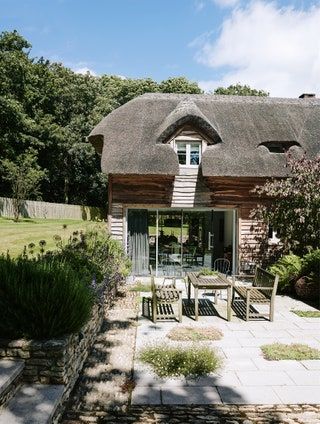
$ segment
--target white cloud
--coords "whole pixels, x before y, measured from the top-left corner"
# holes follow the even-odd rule
[[[97,73],[91,69],[85,66],[84,67],[80,67],[80,68],[73,69],[76,74],[81,74],[86,75],[84,74],[90,73],[90,75],[95,76],[97,76]]]
[[[195,0],[194,4],[195,6],[196,11],[201,11],[205,6],[205,1],[203,0]]]
[[[212,89],[218,86],[226,86],[237,83],[248,84],[252,87],[269,91],[272,96],[296,97],[303,92],[313,92],[320,94],[320,5],[311,7],[306,10],[299,10],[292,7],[279,8],[275,2],[252,1],[247,7],[234,9],[231,14],[223,23],[219,37],[214,41],[205,40],[196,55],[196,60],[201,63],[220,71],[226,69],[225,75],[220,79],[212,81],[200,81],[200,86],[205,89]]]
[[[215,4],[221,7],[234,7],[238,2],[239,4],[239,0],[212,0]]]

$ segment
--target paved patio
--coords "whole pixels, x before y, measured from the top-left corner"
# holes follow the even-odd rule
[[[148,319],[139,315],[136,344],[136,358],[138,350],[148,344],[158,343],[177,344],[166,337],[167,333],[175,326],[184,325],[199,327],[204,326],[213,326],[223,331],[223,337],[220,341],[205,342],[216,349],[223,360],[223,365],[217,373],[197,379],[176,378],[172,379],[160,379],[147,366],[142,364],[136,359],[134,363],[134,377],[136,384],[132,394],[132,404],[141,405],[148,405],[233,404],[271,404],[275,405],[288,404],[320,404],[320,360],[298,361],[268,361],[263,358],[260,348],[261,345],[274,342],[287,343],[302,343],[320,349],[320,320],[316,318],[303,318],[291,313],[291,309],[312,310],[310,306],[285,296],[277,296],[275,310],[275,322],[264,320],[245,322],[233,313],[232,322],[226,321],[226,300],[222,297],[217,305],[212,306],[210,297],[203,295],[204,315],[200,315],[198,323],[184,315],[182,324],[172,321],[154,324]],[[205,316],[209,304],[213,316]],[[183,290],[184,285],[180,283]]]

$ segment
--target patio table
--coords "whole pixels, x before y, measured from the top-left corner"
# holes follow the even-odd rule
[[[199,277],[198,273],[194,272],[187,273],[188,287],[188,301],[190,301],[191,295],[191,284],[194,288],[195,304],[195,319],[197,322],[199,313],[198,294],[198,289],[205,289],[220,290],[227,289],[227,320],[231,322],[231,312],[232,290],[232,283],[227,278],[227,277],[220,273],[214,276],[209,277],[203,276]]]

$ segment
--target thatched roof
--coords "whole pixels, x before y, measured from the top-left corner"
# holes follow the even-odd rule
[[[170,94],[145,94],[129,102],[115,110],[101,121],[89,135],[89,140],[102,154],[102,170],[109,174],[150,174],[177,175],[179,171],[178,159],[168,142],[184,125],[191,126],[205,136],[209,144],[202,157],[202,175],[207,176],[286,176],[285,154],[271,153],[268,148],[269,144],[277,143],[288,147],[293,156],[306,152],[310,158],[320,154],[320,100],[314,98],[300,99],[288,99],[261,97]]]

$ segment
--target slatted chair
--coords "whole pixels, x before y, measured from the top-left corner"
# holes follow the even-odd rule
[[[159,320],[163,320],[175,318],[180,322],[182,322],[182,292],[176,288],[176,281],[175,277],[164,277],[162,278],[158,277],[154,277],[152,274],[151,279],[152,303],[152,319],[155,324]]]
[[[234,303],[235,295],[236,294],[245,302],[246,308],[246,313],[245,318],[247,322],[251,318],[268,317],[270,321],[274,321],[274,303],[279,279],[279,275],[274,275],[267,271],[257,266],[256,268],[254,276],[246,275],[247,276],[239,275],[233,275],[233,296],[232,303]],[[269,304],[269,314],[263,314],[255,311],[251,313],[250,308],[254,304]],[[238,285],[234,284],[236,279],[245,278],[247,279],[251,277],[253,278],[252,286]]]
[[[213,270],[216,271],[217,271],[223,274],[227,277],[229,275],[230,269],[230,262],[228,259],[222,258],[218,258],[214,261]],[[217,291],[216,289],[213,293],[215,298],[215,301],[213,302],[217,303]],[[220,299],[222,296],[222,290],[220,290]]]
[[[228,259],[224,258],[219,258],[215,260],[214,263],[213,269],[216,271],[218,271],[223,274],[228,275],[230,271],[230,262]]]

